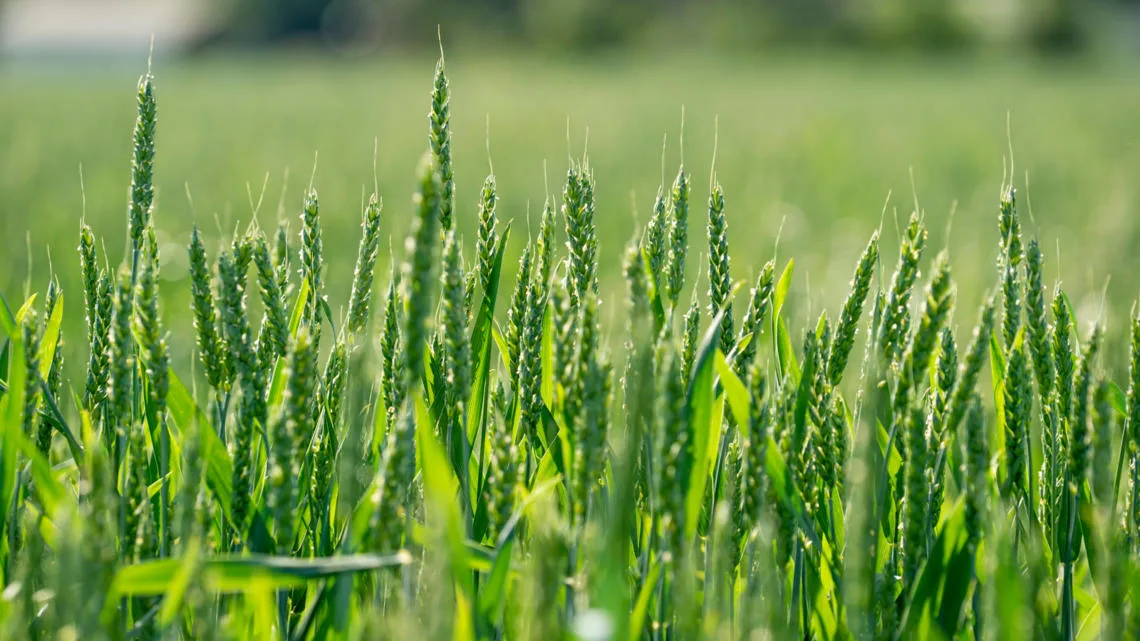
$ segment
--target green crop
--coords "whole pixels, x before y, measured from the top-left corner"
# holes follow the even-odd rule
[[[732,280],[726,186],[709,181],[705,287],[685,281],[692,177],[683,170],[654,198],[652,216],[624,247],[622,295],[598,284],[610,238],[599,234],[595,166],[585,157],[571,161],[560,202],[546,201],[535,239],[527,239],[513,281],[506,273],[511,225],[498,219],[496,180],[487,176],[470,221],[454,196],[449,84],[440,61],[431,92],[429,137],[411,204],[383,217],[379,192],[365,200],[350,295],[339,318],[333,311],[316,189],[310,185],[299,211],[298,261],[292,262],[286,223],[279,224],[272,245],[254,221],[212,257],[197,228],[186,240],[189,287],[181,299],[166,297],[156,230],[156,92],[150,74],[140,81],[125,254],[116,267],[88,225],[80,227],[79,262],[86,335],[64,336],[65,294],[53,275],[43,297],[0,306],[0,627],[4,639],[181,639],[678,640],[1125,639],[1140,631],[1140,319],[1127,319],[1128,357],[1115,358],[1101,317],[1078,346],[1075,311],[1060,289],[1047,302],[1043,254],[1035,237],[1024,246],[1011,186],[999,198],[998,277],[972,325],[954,325],[958,291],[947,250],[926,264],[927,222],[917,210],[902,231],[897,266],[889,282],[874,278],[887,250],[871,228],[844,302],[804,327],[787,306],[794,262],[778,277],[767,255],[751,290]],[[391,258],[383,303],[372,305],[386,220],[409,218],[404,255]],[[91,352],[81,379],[67,380],[62,363],[63,341],[85,342]],[[183,312],[193,319],[194,332],[168,334],[165,318]],[[1108,375],[1128,362],[1130,377],[1119,386]],[[623,318],[618,335],[609,334],[611,314]],[[465,258],[463,228],[476,236]]]

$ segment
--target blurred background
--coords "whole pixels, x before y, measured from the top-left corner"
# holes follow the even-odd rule
[[[189,337],[185,247],[195,221],[217,247],[254,216],[268,229],[296,217],[309,179],[319,190],[334,311],[346,303],[364,194],[377,182],[385,201],[384,220],[398,248],[409,217],[415,163],[426,147],[428,99],[441,32],[451,84],[458,215],[472,255],[477,189],[492,166],[498,178],[501,218],[512,219],[516,252],[549,197],[557,203],[568,160],[587,151],[596,171],[603,288],[621,288],[620,253],[637,220],[646,220],[656,193],[683,161],[694,182],[691,239],[703,246],[704,206],[713,165],[725,189],[735,278],[747,281],[774,252],[797,259],[792,309],[798,326],[821,309],[837,312],[859,253],[875,227],[883,225],[885,278],[895,262],[896,230],[918,203],[931,230],[930,253],[949,246],[959,287],[959,322],[967,332],[983,292],[995,283],[997,201],[1004,174],[1017,184],[1025,232],[1042,239],[1050,277],[1062,277],[1085,322],[1104,308],[1117,331],[1139,289],[1140,196],[1140,0],[235,0],[0,0],[0,288],[11,301],[43,288],[53,265],[69,294],[69,335],[82,323],[76,242],[82,216],[104,237],[112,262],[122,256],[136,80],[146,68],[152,38],[159,109],[156,213],[167,285],[166,316],[174,334]],[[698,246],[691,251],[689,284],[703,268]],[[189,359],[189,340],[174,341],[176,356]],[[621,323],[623,309],[608,309],[612,323]]]
[[[100,45],[107,48],[127,48],[152,32],[161,35],[164,47],[198,49],[219,45],[254,47],[302,42],[356,51],[434,44],[437,24],[453,40],[469,41],[480,45],[514,45],[550,51],[595,52],[600,48],[634,47],[673,48],[681,40],[687,48],[753,49],[775,45],[852,45],[869,48],[960,49],[995,45],[1033,48],[1042,51],[1075,50],[1099,39],[1106,20],[1120,19],[1136,0],[857,0],[4,0],[7,48],[18,49],[65,39],[72,48]]]

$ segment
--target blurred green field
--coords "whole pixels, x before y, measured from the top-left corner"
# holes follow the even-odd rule
[[[780,260],[793,255],[797,262],[794,313],[839,308],[855,259],[884,213],[885,263],[894,265],[895,225],[919,201],[931,230],[931,248],[949,245],[967,325],[982,291],[994,283],[997,197],[1007,150],[1007,113],[1011,116],[1016,178],[1028,234],[1038,234],[1047,250],[1048,276],[1062,275],[1084,319],[1093,317],[1110,272],[1110,313],[1120,318],[1140,287],[1135,251],[1140,243],[1136,214],[1140,203],[1140,87],[1134,67],[1102,68],[1080,63],[806,59],[646,58],[569,63],[454,54],[448,60],[460,226],[473,252],[476,191],[492,162],[499,184],[501,218],[513,218],[515,240],[536,224],[547,191],[557,199],[569,157],[587,152],[596,172],[603,287],[620,287],[620,253],[636,220],[645,221],[662,176],[662,138],[666,180],[671,180],[681,159],[682,106],[685,110],[684,162],[695,178],[691,236],[703,243],[704,207],[717,130],[716,172],[726,191],[735,278],[746,280],[772,255],[778,232]],[[385,203],[384,221],[398,248],[409,217],[414,165],[425,148],[433,60],[409,59],[345,63],[299,58],[227,58],[155,64],[159,108],[156,215],[166,279],[184,279],[190,225],[196,220],[216,243],[247,222],[267,174],[268,184],[259,217],[263,227],[274,228],[276,216],[296,217],[316,159],[315,185],[319,191],[334,311],[346,302],[364,192],[373,184],[373,145],[378,140],[375,171]],[[76,242],[83,209],[78,168],[83,165],[87,222],[110,239],[124,237],[135,82],[145,62],[134,65],[9,65],[0,72],[0,291],[17,300],[28,280],[28,246],[32,255],[31,289],[43,290],[51,261],[70,295],[66,335],[82,335]],[[183,294],[166,302],[167,321],[176,336],[189,328],[187,288],[170,288]],[[175,340],[175,357],[187,364],[190,342]],[[121,241],[107,248],[112,257],[122,256]],[[624,310],[604,313],[618,323]]]

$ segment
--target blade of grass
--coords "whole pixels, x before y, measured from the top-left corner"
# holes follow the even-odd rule
[[[200,570],[204,588],[214,593],[238,593],[250,590],[257,581],[274,589],[284,589],[304,586],[308,582],[339,575],[370,571],[402,565],[407,562],[407,554],[387,555],[359,554],[328,558],[315,558],[305,559],[251,554],[242,556],[229,555],[203,559]],[[127,596],[158,596],[166,594],[175,582],[182,559],[166,558],[145,561],[119,569],[114,578],[111,591],[112,598]]]
[[[720,336],[719,328],[725,315],[722,311],[714,318],[701,342],[694,363],[686,400],[693,438],[693,463],[686,489],[685,540],[690,543],[695,537],[706,485],[708,480],[714,430],[719,437],[720,425],[712,425],[713,415],[713,375],[716,351]]]

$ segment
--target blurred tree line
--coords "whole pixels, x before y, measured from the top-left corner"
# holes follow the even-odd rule
[[[451,40],[466,38],[492,44],[522,44],[561,51],[680,42],[687,45],[735,48],[789,44],[844,44],[875,48],[950,49],[994,45],[1013,45],[1053,51],[1077,49],[1088,41],[1090,16],[1118,5],[1140,8],[1140,0],[230,0],[220,41],[254,44],[319,37],[334,45],[397,46],[433,44],[437,24]]]

